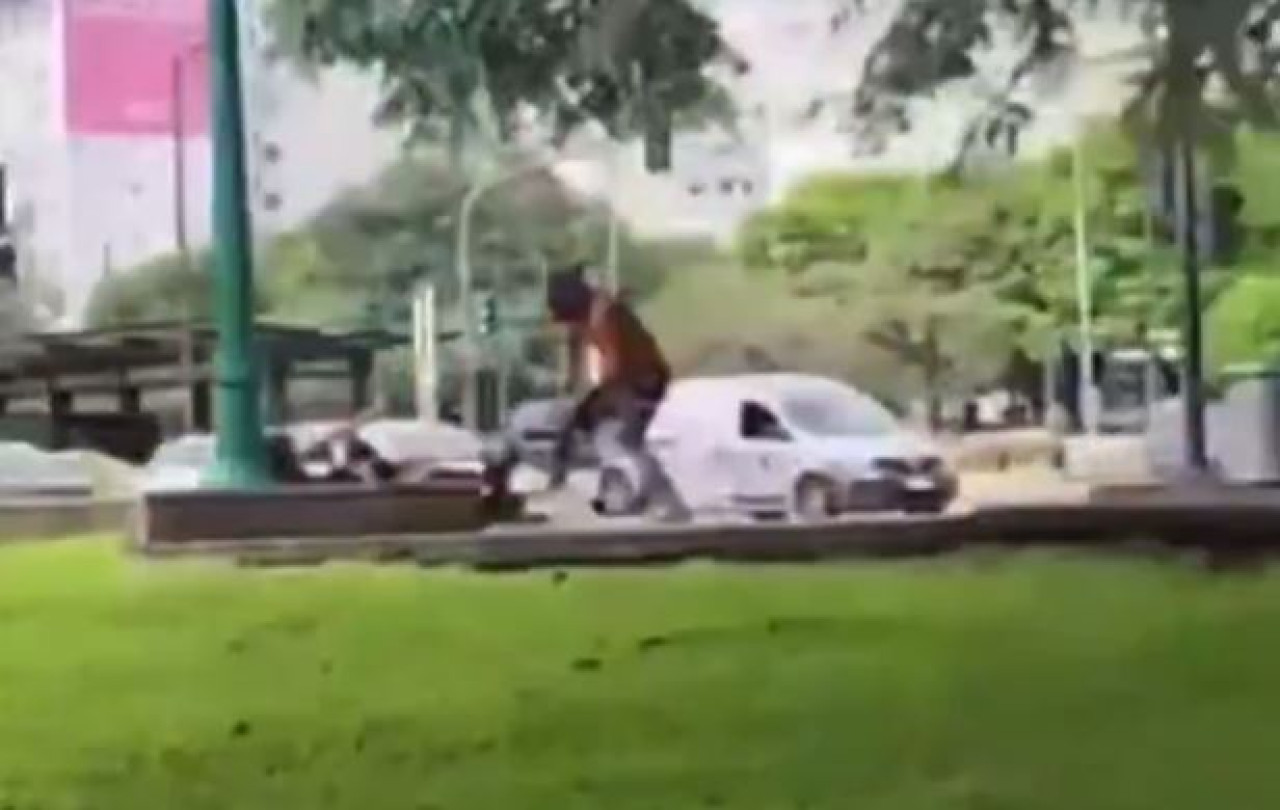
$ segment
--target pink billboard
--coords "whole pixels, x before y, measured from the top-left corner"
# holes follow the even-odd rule
[[[66,125],[71,136],[154,136],[172,133],[178,118],[188,136],[204,135],[208,129],[209,84],[206,44],[207,0],[62,0],[64,11],[65,97]]]

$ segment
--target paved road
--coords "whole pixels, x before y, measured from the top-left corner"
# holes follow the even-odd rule
[[[591,471],[581,471],[571,474],[564,488],[555,492],[547,492],[547,476],[535,469],[523,468],[515,472],[512,483],[514,489],[527,496],[527,511],[533,514],[546,516],[552,525],[571,530],[585,530],[609,528],[625,529],[652,525],[657,522],[644,517],[628,518],[602,518],[591,509],[591,501],[595,494],[596,474]],[[698,525],[746,525],[752,523],[748,518],[722,514],[703,514],[695,517],[693,524]]]

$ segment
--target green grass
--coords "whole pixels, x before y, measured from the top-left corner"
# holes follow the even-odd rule
[[[156,567],[126,560],[108,543],[90,542],[0,551],[0,809],[213,810],[627,808],[659,810],[694,808],[910,810],[1028,808],[1074,810],[1280,807],[1280,579],[1274,576],[1213,578],[1176,567],[1051,559],[795,569],[688,568],[670,571],[493,577],[357,567],[298,573],[251,573],[213,566]]]

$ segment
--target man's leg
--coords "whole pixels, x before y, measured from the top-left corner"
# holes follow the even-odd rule
[[[599,389],[592,389],[572,410],[565,424],[562,426],[553,450],[550,486],[557,489],[564,484],[567,478],[575,443],[582,434],[598,444],[596,437],[601,421],[601,393]]]
[[[639,473],[640,478],[637,499],[642,508],[651,509],[655,506],[661,507],[664,519],[685,520],[689,518],[689,512],[675,484],[662,465],[660,460],[647,444],[647,433],[661,400],[635,396],[626,396],[620,405],[618,443],[633,461]]]

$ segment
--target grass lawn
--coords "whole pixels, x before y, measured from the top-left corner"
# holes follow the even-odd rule
[[[357,567],[293,573],[252,573],[211,566],[151,566],[126,560],[107,542],[0,550],[0,808],[7,810],[301,810],[695,808],[912,810],[1030,808],[1265,809],[1280,805],[1280,576],[1210,577],[1177,567],[1044,558],[806,569],[689,568],[667,571],[493,577]]]

